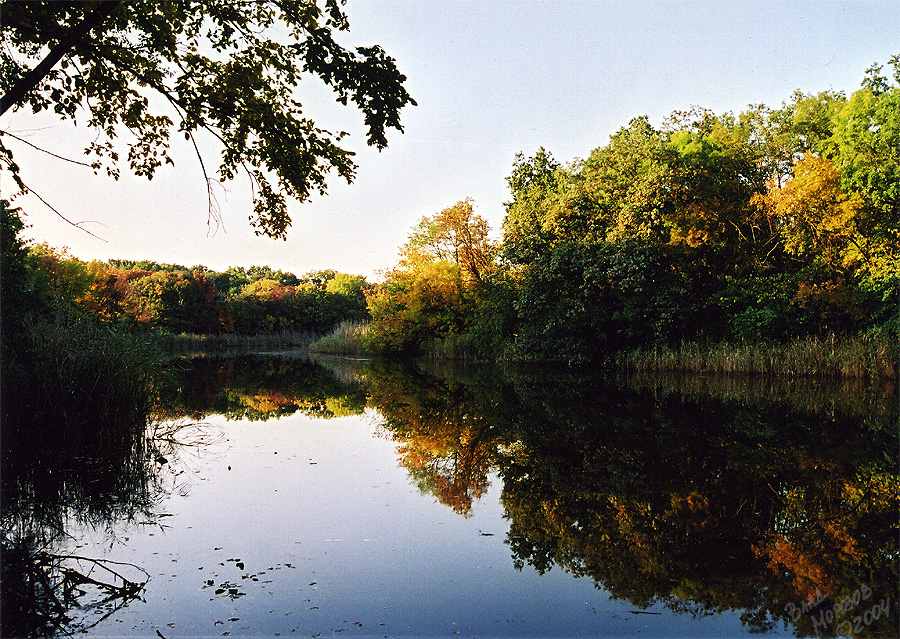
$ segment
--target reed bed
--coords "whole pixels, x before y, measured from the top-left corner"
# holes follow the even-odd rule
[[[18,427],[43,428],[52,426],[71,430],[86,426],[99,429],[118,428],[144,424],[154,399],[163,356],[157,347],[146,339],[99,324],[92,319],[74,314],[61,314],[48,320],[42,319],[31,324],[22,338],[16,356],[5,363],[9,395],[3,415],[11,420],[11,431]]]
[[[228,334],[210,335],[183,333],[179,334],[167,333],[160,333],[156,334],[156,340],[163,349],[170,352],[213,351],[242,350],[248,350],[291,347],[298,348],[305,348],[318,338],[316,334],[308,332],[289,331],[275,333],[251,335]]]
[[[313,341],[309,346],[310,350],[317,353],[348,355],[371,355],[373,352],[370,335],[370,324],[366,322],[360,322],[344,321],[338,325],[329,333]]]
[[[822,415],[831,420],[838,416],[861,420],[870,425],[889,425],[895,422],[900,407],[896,401],[896,384],[891,379],[873,380],[856,377],[827,378],[823,377],[799,377],[748,375],[729,375],[657,370],[636,372],[618,377],[623,385],[636,390],[650,392],[656,397],[677,396],[697,401],[703,401],[709,398],[751,406],[774,404],[786,406],[793,410]]]
[[[421,350],[421,356],[426,359],[439,360],[450,360],[470,362],[503,361],[511,359],[505,351],[499,351],[485,356],[483,345],[471,334],[465,333],[461,334],[450,334],[443,337],[427,340],[423,344]]]
[[[614,361],[617,366],[628,371],[684,371],[702,373],[748,374],[842,378],[893,378],[897,377],[898,342],[883,335],[867,335],[840,337],[832,335],[825,337],[810,336],[781,343],[757,342],[729,342],[710,344],[691,342],[674,347],[658,346],[634,350],[615,356]]]

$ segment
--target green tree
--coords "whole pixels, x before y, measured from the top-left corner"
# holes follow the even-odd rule
[[[138,323],[180,332],[208,333],[217,331],[218,321],[215,306],[215,290],[202,273],[156,271],[129,281],[123,304],[126,313]]]
[[[506,214],[503,224],[503,257],[513,264],[529,263],[547,249],[553,239],[553,230],[550,224],[545,223],[547,212],[553,209],[559,193],[570,174],[544,149],[540,147],[534,156],[526,158],[522,153],[516,155],[511,173],[506,179],[512,198],[505,204]]]
[[[325,193],[327,175],[333,170],[350,182],[357,171],[350,151],[340,144],[347,133],[327,130],[310,118],[296,91],[301,82],[315,77],[332,90],[340,104],[352,102],[363,114],[368,143],[380,149],[387,145],[388,129],[402,130],[400,110],[414,102],[403,84],[407,80],[381,46],[348,48],[338,42],[339,34],[350,29],[342,0],[273,0],[239,3],[189,0],[81,1],[42,0],[30,2],[3,0],[0,10],[4,19],[0,52],[0,113],[26,107],[37,113],[49,109],[72,122],[88,109],[86,124],[100,133],[85,151],[94,170],[119,177],[118,134],[124,130],[132,135],[125,160],[134,173],[151,179],[162,163],[170,163],[170,136],[176,132],[192,142],[207,181],[211,214],[216,215],[210,175],[194,137],[201,131],[212,136],[221,149],[216,178],[226,182],[241,172],[254,183],[254,213],[251,219],[257,233],[283,239],[291,223],[286,199],[307,200],[313,192]],[[0,156],[24,189],[17,166],[8,147],[2,145]]]
[[[894,286],[900,285],[900,53],[890,59],[892,78],[885,76],[881,67],[876,64],[870,71],[862,88],[855,92],[836,116],[833,139],[833,161],[840,170],[841,186],[846,193],[858,195],[863,201],[856,218],[856,226],[870,244],[866,270],[874,279],[894,281]]]
[[[73,301],[77,300],[87,293],[94,279],[84,262],[73,257],[64,249],[60,250],[54,249],[45,243],[33,245],[29,248],[29,258],[34,266],[33,270],[38,277],[36,283],[39,287],[48,289],[47,294],[53,296]]]
[[[325,290],[329,293],[343,295],[354,298],[363,297],[364,290],[369,284],[364,276],[344,273],[337,273],[326,283]]]

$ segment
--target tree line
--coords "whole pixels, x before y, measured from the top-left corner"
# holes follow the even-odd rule
[[[421,221],[401,251],[399,263],[366,295],[372,322],[365,336],[369,350],[466,355],[488,359],[507,358],[592,362],[623,350],[698,341],[782,341],[805,336],[897,336],[900,273],[900,56],[894,55],[887,68],[873,64],[856,92],[795,93],[779,107],[753,105],[736,115],[697,108],[674,112],[658,126],[642,115],[633,119],[585,158],[562,164],[544,149],[517,157],[507,180],[510,193],[500,242],[492,241],[487,224],[467,199]]]
[[[253,335],[289,331],[322,333],[341,321],[366,319],[367,313],[363,291],[367,285],[366,277],[329,270],[313,271],[300,276],[266,266],[230,267],[220,272],[199,265],[190,267],[144,260],[83,261],[43,243],[28,247],[28,259],[36,286],[52,297],[66,300],[103,322],[133,329],[158,329],[174,333]]]
[[[779,343],[810,336],[864,337],[880,344],[879,374],[890,372],[900,324],[900,56],[892,56],[887,70],[875,64],[853,94],[831,91],[809,94],[797,92],[777,108],[756,104],[735,115],[698,108],[673,113],[659,125],[637,116],[586,157],[564,165],[542,148],[530,156],[517,155],[507,181],[510,193],[500,241],[493,239],[487,223],[468,199],[421,219],[400,250],[400,260],[374,285],[361,276],[325,270],[299,276],[263,266],[217,270],[128,260],[86,262],[44,245],[27,246],[18,239],[22,224],[16,213],[4,205],[4,289],[8,304],[25,290],[33,299],[12,303],[24,316],[40,297],[61,300],[105,324],[178,333],[256,335],[292,331],[324,333],[343,322],[368,322],[364,330],[345,331],[328,349],[491,359],[556,360],[581,365],[648,348],[676,348],[685,344]]]

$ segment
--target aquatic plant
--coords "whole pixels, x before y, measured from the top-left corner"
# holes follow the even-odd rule
[[[809,336],[776,343],[760,341],[725,342],[710,344],[695,342],[684,342],[675,347],[657,346],[637,349],[617,355],[614,361],[624,369],[632,371],[685,371],[705,373],[748,374],[860,378],[895,378],[898,355],[898,343],[881,333],[855,336]]]
[[[336,326],[331,332],[321,337],[310,344],[310,350],[314,352],[333,354],[358,355],[372,354],[374,350],[371,338],[371,325],[366,322],[349,322],[345,321]]]

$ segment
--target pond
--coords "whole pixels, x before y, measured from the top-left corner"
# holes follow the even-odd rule
[[[282,353],[180,360],[160,393],[160,408],[151,426],[141,432],[65,435],[50,441],[5,441],[3,474],[4,580],[22,584],[3,606],[20,612],[12,627],[23,633],[87,631],[96,636],[402,636],[525,637],[529,636],[676,637],[766,635],[897,636],[898,531],[897,411],[893,388],[878,385],[664,376],[602,378],[549,368],[406,365]]]

